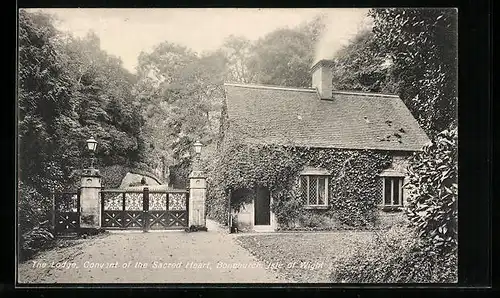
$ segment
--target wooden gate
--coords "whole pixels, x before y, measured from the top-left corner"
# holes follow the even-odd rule
[[[79,192],[65,192],[61,193],[53,193],[53,202],[54,206],[53,219],[53,225],[56,235],[72,233],[77,233],[80,227],[80,207]]]
[[[183,190],[178,190],[158,191],[150,192],[147,187],[142,190],[102,190],[101,195],[101,226],[106,229],[111,229],[150,230],[185,229],[188,225],[189,191]]]

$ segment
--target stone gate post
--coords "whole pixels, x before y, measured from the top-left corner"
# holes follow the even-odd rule
[[[189,205],[189,227],[193,226],[200,227],[206,227],[206,215],[205,211],[206,191],[206,177],[202,171],[192,171],[189,177],[190,184]]]
[[[100,193],[101,187],[101,177],[99,171],[96,169],[91,168],[89,169],[85,169],[82,175],[81,180],[80,205],[80,227],[82,230],[95,229],[99,229],[101,226],[101,197]]]

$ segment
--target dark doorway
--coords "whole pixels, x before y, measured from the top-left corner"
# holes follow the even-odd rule
[[[270,194],[269,189],[262,187],[256,189],[256,193],[254,205],[254,225],[270,225]]]

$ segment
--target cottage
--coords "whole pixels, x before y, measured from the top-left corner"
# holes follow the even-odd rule
[[[429,139],[398,95],[336,91],[332,87],[331,61],[321,60],[312,67],[312,88],[297,88],[244,84],[225,84],[226,95],[222,120],[227,125],[223,125],[223,136],[230,132],[241,135],[247,143],[271,144],[303,148],[309,152],[317,152],[307,159],[296,180],[302,199],[301,209],[310,214],[324,217],[315,225],[332,225],[331,219],[335,217],[335,209],[342,204],[338,200],[351,200],[350,196],[356,196],[353,201],[364,202],[371,200],[378,211],[404,206],[407,195],[404,187],[407,159],[412,153],[420,150]],[[233,212],[234,223],[240,230],[273,231],[281,226],[272,205],[275,196],[269,187],[256,187],[251,200]],[[354,192],[350,194],[345,193],[348,183],[360,180],[366,191],[364,196]],[[373,165],[368,157],[377,155],[389,157],[389,161],[381,168]],[[325,163],[322,159],[326,159],[324,154],[340,156],[338,163]],[[345,169],[357,169],[351,175],[348,180],[339,180]],[[236,189],[231,193],[232,199],[238,196],[245,196],[245,190]],[[316,224],[302,222],[302,225],[311,226]],[[385,214],[378,212],[383,218]]]

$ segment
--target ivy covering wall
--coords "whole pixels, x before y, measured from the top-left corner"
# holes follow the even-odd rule
[[[212,161],[205,163],[208,184],[207,195],[207,216],[223,223],[227,223],[228,205],[230,193],[244,193],[248,194],[233,196],[230,207],[237,210],[244,204],[252,201],[251,190],[259,186],[268,187],[274,198],[270,209],[275,213],[280,229],[292,229],[299,220],[303,225],[311,227],[318,226],[330,218],[335,218],[343,225],[354,227],[368,226],[376,222],[376,204],[380,196],[378,174],[391,165],[392,158],[389,153],[370,150],[352,150],[309,148],[289,146],[265,145],[244,143],[235,138],[225,141]],[[297,180],[304,166],[322,167],[332,172],[329,182],[329,208],[325,210],[305,210],[298,187]]]

